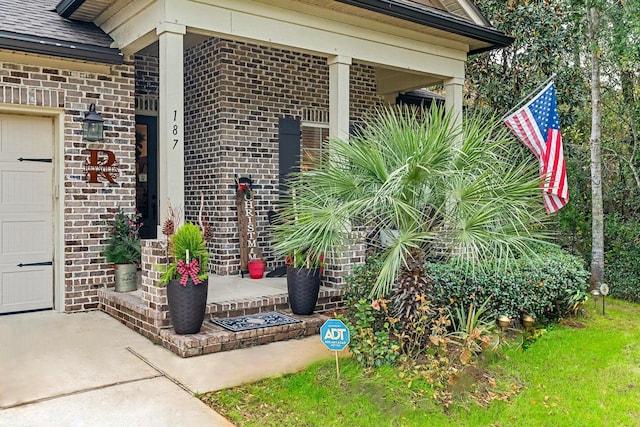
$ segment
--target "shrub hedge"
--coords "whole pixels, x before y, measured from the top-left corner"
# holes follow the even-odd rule
[[[468,307],[474,294],[476,303],[490,298],[487,308],[486,315],[492,319],[503,313],[517,319],[523,314],[530,314],[541,322],[554,321],[575,311],[587,295],[589,273],[585,270],[583,260],[557,248],[544,248],[538,260],[516,259],[506,266],[489,266],[480,271],[471,272],[463,266],[451,263],[445,264],[431,263],[427,264],[429,276],[433,282],[436,306],[446,307],[462,305]]]
[[[610,295],[615,297],[633,302],[640,302],[640,223],[622,220],[618,215],[608,215],[605,224],[605,279],[610,288]]]
[[[365,264],[354,266],[352,274],[346,278],[345,303],[349,310],[347,314],[341,317],[350,329],[351,340],[349,348],[357,363],[365,367],[378,367],[384,364],[393,365],[397,360],[400,348],[398,342],[392,336],[393,326],[389,324],[385,302],[382,307],[374,308],[370,296],[374,284],[380,272],[382,264],[378,259],[369,256]]]
[[[474,297],[477,304],[491,298],[486,308],[486,316],[493,318],[503,313],[517,319],[521,314],[530,314],[541,322],[554,321],[561,317],[571,314],[587,295],[589,272],[585,269],[583,260],[556,247],[549,247],[539,250],[539,259],[533,260],[520,259],[512,261],[508,266],[488,265],[481,271],[470,272],[469,268],[455,263],[426,263],[427,272],[433,284],[435,306],[454,309],[460,306],[468,307]],[[347,307],[353,307],[363,298],[368,299],[381,265],[377,259],[369,259],[366,264],[354,267],[352,275],[347,278],[346,301]],[[373,322],[378,325],[384,322],[382,315]],[[612,289],[621,291],[621,287],[616,287]]]

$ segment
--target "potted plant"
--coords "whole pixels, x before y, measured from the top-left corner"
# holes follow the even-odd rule
[[[321,190],[304,186],[307,173],[297,173],[288,176],[290,186],[299,183],[299,189],[289,197],[283,197],[280,201],[280,210],[274,215],[274,226],[271,234],[274,252],[278,255],[285,257],[285,263],[287,267],[287,286],[290,306],[293,313],[305,315],[313,313],[318,298],[322,275],[324,268],[324,256],[328,254],[333,255],[340,249],[339,242],[335,238],[336,234],[326,227],[316,227],[313,221],[314,214],[302,210],[303,206],[314,205],[317,196],[316,191]]]
[[[166,285],[170,317],[176,334],[191,334],[199,332],[205,315],[208,287],[208,276],[207,269],[209,256],[204,239],[203,232],[199,226],[191,223],[185,223],[173,234],[173,225],[163,227],[163,231],[168,237],[169,263],[160,280],[160,285]]]
[[[286,257],[287,271],[287,285],[290,308],[294,314],[307,315],[312,314],[315,308],[318,298],[321,281],[321,277],[324,267],[324,259],[323,255],[315,252],[308,247],[307,248],[294,250]]]
[[[137,265],[140,261],[141,251],[139,229],[142,224],[138,222],[140,214],[135,213],[128,216],[120,207],[115,213],[113,218],[110,222],[110,239],[104,250],[104,254],[108,262],[115,264],[115,291],[120,292],[125,292],[137,290]]]
[[[255,258],[248,261],[248,266],[250,277],[253,279],[262,279],[264,274],[265,266],[266,264],[264,260],[260,258]]]

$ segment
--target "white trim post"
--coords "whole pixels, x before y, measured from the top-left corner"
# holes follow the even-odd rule
[[[350,113],[349,109],[350,95],[350,66],[352,62],[351,57],[339,56],[328,57],[329,71],[329,138],[349,139],[349,125]]]
[[[462,124],[463,112],[463,95],[464,79],[460,78],[452,78],[444,81],[445,91],[445,109],[452,114],[452,120],[451,124],[453,128],[459,131]],[[462,146],[462,134],[460,133],[456,144],[458,148]]]
[[[156,30],[159,40],[159,137],[158,152],[159,198],[158,202],[159,212],[158,238],[162,235],[161,227],[168,214],[168,201],[182,212],[181,222],[184,218],[184,77],[183,38],[186,33],[186,26],[177,24],[165,22],[158,25]]]

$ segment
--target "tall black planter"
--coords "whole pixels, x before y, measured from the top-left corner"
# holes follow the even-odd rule
[[[196,286],[190,278],[186,286],[182,286],[178,280],[170,280],[167,289],[168,304],[171,321],[177,334],[194,334],[200,331],[204,318],[205,314],[208,289],[208,279],[197,285]]]
[[[315,308],[317,302],[320,286],[320,269],[297,268],[289,266],[287,268],[287,284],[290,308],[294,314],[307,315],[312,314]]]

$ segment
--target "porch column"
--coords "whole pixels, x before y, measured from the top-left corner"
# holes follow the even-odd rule
[[[452,78],[445,81],[445,109],[452,114],[452,120],[451,125],[453,129],[461,130],[460,127],[462,123],[463,107],[463,90],[464,80],[460,78]],[[449,216],[455,207],[456,203],[454,197],[450,197],[447,201],[447,204],[446,208]],[[462,148],[463,138],[462,133],[459,133],[454,143],[456,148]],[[455,247],[451,246],[448,250],[453,254],[463,255],[462,248],[459,246]],[[444,223],[446,228],[452,225],[448,221]],[[448,249],[442,248],[443,252]]]
[[[334,56],[328,58],[329,72],[329,138],[339,138],[345,140],[349,138],[350,105],[350,67],[352,63],[352,58],[344,56]],[[350,273],[352,264],[364,263],[365,248],[363,244],[355,240],[334,257],[328,257],[324,275],[324,285],[339,287],[344,286],[344,277]],[[358,235],[358,230],[352,230],[354,237]]]
[[[463,111],[463,93],[464,79],[460,78],[452,78],[445,81],[445,109],[452,114],[452,124],[454,128],[459,128],[462,123]],[[461,146],[462,142],[461,137],[457,144]]]
[[[352,63],[351,57],[341,56],[328,57],[329,71],[329,138],[349,139],[349,121],[350,117],[349,108],[350,76],[350,66]]]
[[[158,164],[159,188],[158,195],[159,217],[158,237],[162,236],[161,227],[168,214],[168,201],[181,212],[180,222],[184,220],[184,88],[183,51],[183,37],[186,32],[186,26],[167,22],[164,22],[157,26],[156,31],[159,38],[159,125]]]

